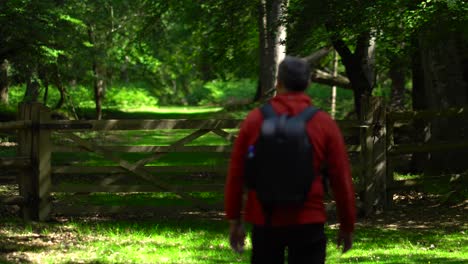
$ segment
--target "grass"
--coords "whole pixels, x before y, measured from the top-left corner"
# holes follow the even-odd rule
[[[421,176],[423,175],[415,174],[408,174],[394,173],[394,180],[415,180],[424,178]]]
[[[370,228],[366,228],[356,232],[355,243],[355,247],[353,251],[343,259],[337,261],[336,263],[463,263],[468,260],[468,240],[465,235],[465,231],[458,230],[454,231],[447,231],[439,229],[433,230],[416,230],[418,229],[401,230],[397,228],[390,229]]]
[[[228,246],[227,235],[227,224],[220,220],[186,219],[171,219],[173,220],[133,221],[94,221],[72,220],[61,223],[24,223],[13,221],[6,221],[0,231],[0,241],[9,241],[9,243],[0,242],[0,252],[17,251],[25,255],[34,263],[249,263],[251,244],[247,241],[247,251],[242,255],[233,254]],[[366,227],[357,230],[353,250],[343,255],[336,248],[334,241],[336,230],[327,227],[328,244],[327,249],[327,263],[467,263],[468,241],[463,231],[457,230],[448,231],[440,230],[402,230],[395,228],[386,229]],[[22,241],[31,241],[23,244]]]

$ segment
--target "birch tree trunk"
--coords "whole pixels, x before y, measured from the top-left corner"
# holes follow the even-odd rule
[[[331,115],[333,119],[335,119],[336,113],[336,108],[337,90],[337,86],[335,85],[332,86],[331,105]],[[333,54],[333,71],[332,75],[336,78],[338,75],[338,55],[336,51],[334,51]]]
[[[260,0],[258,7],[258,17],[260,60],[259,81],[254,99],[254,101],[258,101],[268,96],[274,89],[276,80],[278,65],[285,56],[286,46],[286,27],[281,23],[281,19],[285,14],[288,1],[286,0]]]

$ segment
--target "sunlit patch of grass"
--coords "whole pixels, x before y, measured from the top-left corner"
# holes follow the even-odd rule
[[[182,107],[174,106],[140,106],[142,107],[128,108],[121,108],[120,110],[124,112],[151,112],[161,114],[169,114],[167,113],[174,114],[189,114],[210,113],[215,113],[220,111],[223,109],[220,107],[200,107],[192,106],[188,107],[180,106]]]
[[[23,224],[22,222],[8,221],[0,228],[0,238],[16,239],[27,242],[12,249],[27,254],[33,263],[74,263],[78,262],[91,263],[249,263],[251,245],[249,240],[244,255],[234,254],[229,248],[227,237],[228,225],[224,221],[200,219],[170,219],[172,220],[104,221],[74,220],[59,224],[55,223],[35,223]],[[364,228],[356,230],[353,250],[343,255],[335,246],[336,229],[326,228],[328,238],[327,253],[327,263],[467,263],[468,241],[463,230],[448,231],[439,229],[416,230],[406,229]],[[45,246],[31,247],[32,242]],[[0,247],[5,245],[0,241]]]
[[[423,177],[419,174],[409,174],[394,173],[394,180],[411,180],[420,179]]]
[[[466,263],[468,259],[468,240],[463,231],[456,231],[448,232],[440,229],[432,230],[395,230],[367,228],[356,233],[354,249],[334,263]]]

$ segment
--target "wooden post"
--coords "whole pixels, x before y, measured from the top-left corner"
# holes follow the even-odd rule
[[[17,177],[17,181],[19,186],[19,190],[20,196],[24,197],[24,202],[21,208],[21,212],[23,219],[27,221],[32,220],[32,215],[31,204],[27,201],[29,201],[32,194],[32,184],[30,180],[32,177],[32,172],[31,167],[26,167],[20,171]],[[20,157],[25,157],[30,158],[31,154],[31,146],[32,132],[31,127],[26,127],[26,128],[18,130],[18,144],[17,155]],[[18,121],[23,121],[31,120],[31,104],[21,103],[18,108]]]
[[[391,154],[392,150],[394,146],[394,128],[395,120],[391,119],[387,119],[386,126],[387,133],[386,136],[386,146],[387,152],[386,150],[387,155],[386,168],[386,182],[387,192],[386,207],[389,208],[392,206],[393,197],[394,173],[393,161],[393,157]]]
[[[51,184],[51,154],[50,131],[41,129],[40,124],[45,121],[50,120],[50,113],[46,107],[38,103],[25,103],[19,105],[19,118],[25,120],[31,120],[32,124],[30,129],[21,130],[18,137],[19,141],[18,156],[28,156],[31,160],[31,167],[19,174],[18,182],[20,186],[20,195],[24,197],[25,203],[22,208],[22,212],[24,220],[34,220],[43,221],[48,219],[51,209],[51,204],[49,199]]]
[[[373,111],[373,118],[372,133],[374,149],[372,160],[373,170],[373,175],[376,191],[376,196],[373,205],[383,209],[386,207],[388,199],[387,194],[387,162],[388,156],[387,158],[386,131],[386,107],[382,98],[372,98],[371,102]]]
[[[372,169],[371,158],[373,154],[373,149],[372,140],[370,132],[371,131],[372,115],[370,115],[371,111],[369,111],[370,103],[368,97],[363,97],[361,101],[361,117],[360,140],[361,150],[360,155],[362,168],[359,183],[361,186],[362,192],[360,195],[363,213],[367,216],[371,213],[373,207],[371,202],[374,198],[375,194],[374,191],[374,187],[370,179],[372,176]]]
[[[370,98],[364,97],[362,101],[362,112],[361,122],[362,126],[360,134],[361,146],[361,156],[362,172],[360,184],[362,184],[363,193],[361,195],[364,214],[368,215],[376,209],[384,207],[386,196],[386,161],[387,157],[386,152],[386,133],[385,120],[386,116],[384,104],[382,98]]]

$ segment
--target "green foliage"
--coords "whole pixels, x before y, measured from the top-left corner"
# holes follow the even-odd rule
[[[232,79],[226,81],[217,79],[206,83],[203,87],[198,87],[189,98],[192,102],[200,105],[204,105],[214,103],[223,105],[227,103],[237,101],[235,100],[249,99],[253,98],[255,93],[257,84],[255,80],[249,79]]]
[[[174,104],[194,105],[207,104],[222,104],[232,99],[251,97],[254,78],[258,75],[258,55],[257,2],[248,0],[234,1],[211,0],[200,3],[188,0],[178,1],[111,1],[107,0],[89,1],[72,0],[65,3],[50,0],[38,1],[3,1],[0,5],[2,12],[0,16],[0,60],[7,59],[11,62],[11,83],[21,86],[32,78],[40,79],[42,86],[46,81],[53,84],[72,82],[91,90],[93,78],[93,65],[104,72],[104,81],[108,84],[125,81],[148,83],[152,88],[129,97],[143,99],[143,94],[152,95],[158,100],[149,99],[141,103],[165,105]],[[305,56],[319,48],[330,44],[330,34],[336,34],[346,41],[352,49],[356,39],[361,33],[371,31],[377,39],[377,71],[383,76],[396,59],[404,66],[409,65],[413,46],[412,39],[431,23],[443,23],[452,32],[463,32],[467,37],[468,5],[464,0],[385,1],[345,1],[341,0],[321,1],[291,0],[288,7],[288,14],[284,21],[288,29],[287,49],[289,54]],[[105,104],[114,109],[123,95],[113,91],[111,86]],[[380,95],[389,88],[389,83],[382,76]],[[444,38],[437,32],[432,32],[428,38]],[[330,58],[326,58],[320,67],[328,67]],[[138,105],[138,102],[128,102],[123,105]],[[86,105],[90,105],[86,96]]]
[[[331,112],[331,88],[326,86],[314,83],[305,91],[311,98],[314,105],[329,113]],[[347,114],[354,108],[353,94],[351,90],[337,88],[336,107],[336,113],[335,118],[339,120],[344,119]]]
[[[116,85],[106,90],[106,92],[104,104],[106,108],[123,109],[127,109],[156,106],[158,105],[158,99],[152,95],[146,85],[139,83],[133,84],[124,84]]]

